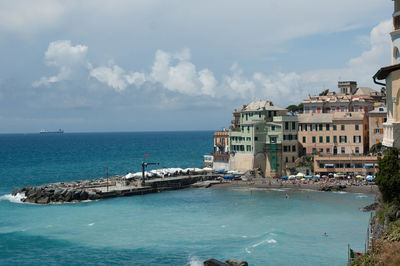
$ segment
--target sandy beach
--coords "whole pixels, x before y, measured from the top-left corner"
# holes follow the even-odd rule
[[[282,181],[278,179],[260,178],[255,178],[250,181],[234,180],[224,183],[212,185],[216,188],[241,187],[245,187],[281,189],[284,188],[292,190],[311,190],[320,191],[322,187],[327,186],[335,186],[342,185],[346,187],[341,190],[345,192],[354,193],[377,194],[379,191],[377,185],[373,185],[365,183],[354,181],[341,181],[337,180],[333,181],[328,181],[324,180],[318,181],[310,181],[302,182],[298,180],[293,180]]]

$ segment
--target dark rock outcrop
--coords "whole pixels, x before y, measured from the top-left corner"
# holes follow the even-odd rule
[[[227,260],[224,262],[219,261],[219,260],[214,259],[210,259],[203,262],[204,266],[248,266],[248,263],[245,261],[235,259],[231,259]]]

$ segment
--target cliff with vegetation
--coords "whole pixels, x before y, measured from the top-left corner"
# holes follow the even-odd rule
[[[379,159],[379,170],[377,174],[376,181],[380,191],[380,194],[377,199],[378,203],[372,223],[372,233],[370,241],[370,248],[367,253],[355,259],[351,265],[400,265],[400,162],[399,158],[400,150],[392,148],[386,150],[384,157]]]

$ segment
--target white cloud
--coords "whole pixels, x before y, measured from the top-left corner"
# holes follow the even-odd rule
[[[105,83],[109,86],[113,88],[117,91],[124,91],[128,84],[126,79],[125,78],[125,72],[123,69],[116,65],[115,65],[111,67],[101,67],[95,68],[91,70],[90,75],[91,76],[95,78],[100,82]]]
[[[343,80],[357,80],[361,86],[372,86],[372,77],[379,67],[388,65],[390,60],[390,40],[389,33],[391,29],[391,20],[380,23],[372,29],[369,38],[369,49],[363,52],[357,57],[351,59],[344,68],[332,69],[319,69],[302,73],[290,72],[280,72],[268,73],[256,72],[247,76],[237,63],[233,64],[228,75],[223,75],[219,82],[212,71],[208,69],[197,70],[196,65],[191,62],[191,54],[188,48],[175,53],[171,53],[160,50],[156,51],[150,73],[136,72],[128,72],[112,62],[107,66],[102,66],[91,69],[90,76],[119,92],[126,90],[131,84],[140,87],[145,83],[149,84],[146,88],[159,89],[176,93],[185,96],[207,96],[211,98],[248,101],[258,98],[270,99],[281,104],[294,103],[319,90],[327,87],[334,91],[339,77]],[[82,45],[72,46],[70,41],[57,41],[50,44],[45,56],[46,64],[60,69],[58,75],[50,77],[44,77],[39,81],[34,83],[34,86],[46,85],[71,78],[76,69],[89,64],[86,59],[87,47]]]
[[[83,45],[72,46],[71,41],[67,40],[58,40],[60,41],[51,42],[48,47],[47,51],[45,53],[45,62],[48,66],[52,66],[59,69],[58,75],[47,77],[42,77],[39,81],[35,81],[32,85],[36,87],[43,85],[48,86],[53,83],[56,83],[65,80],[72,79],[75,73],[77,73],[80,69],[89,68],[90,64],[88,63],[86,58],[88,47]]]

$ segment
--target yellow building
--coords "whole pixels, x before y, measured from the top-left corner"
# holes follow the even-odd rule
[[[386,87],[387,122],[384,125],[383,146],[400,148],[400,49],[400,0],[394,0],[393,27],[393,31],[390,33],[392,41],[392,65],[380,69],[373,77],[375,83]],[[386,79],[386,84],[376,81]]]

